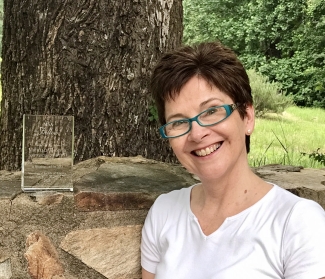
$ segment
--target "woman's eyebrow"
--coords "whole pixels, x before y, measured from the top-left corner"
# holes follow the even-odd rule
[[[213,101],[217,100],[221,102],[222,102],[224,101],[218,98],[214,97],[213,98],[209,98],[209,99],[201,103],[200,106],[202,108],[210,102]]]
[[[188,119],[188,117],[186,117],[182,114],[181,113],[177,113],[172,115],[171,115],[167,118],[166,119],[167,124],[169,122],[170,122],[169,120],[173,118],[182,119]]]

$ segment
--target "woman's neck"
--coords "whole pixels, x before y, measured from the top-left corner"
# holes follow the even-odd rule
[[[225,218],[239,213],[252,205],[262,198],[273,186],[265,182],[257,176],[250,170],[246,172],[241,172],[240,176],[228,176],[224,179],[221,178],[214,181],[204,181],[198,186],[193,188],[191,198],[191,207],[195,208],[196,211],[207,212],[213,215],[221,215]]]

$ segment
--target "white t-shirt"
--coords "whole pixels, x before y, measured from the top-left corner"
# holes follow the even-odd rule
[[[193,186],[161,195],[155,202],[148,214],[142,231],[141,258],[142,267],[149,272],[156,274],[155,279],[246,279],[282,278],[289,279],[318,279],[325,276],[325,213],[321,206],[310,200],[300,198],[275,185],[260,201],[235,216],[227,218],[221,226],[215,232],[208,236],[204,235],[198,222],[190,207],[190,194]]]

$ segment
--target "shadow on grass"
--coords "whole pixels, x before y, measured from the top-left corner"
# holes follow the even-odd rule
[[[280,121],[283,122],[290,123],[294,123],[298,120],[293,117],[294,118],[289,118],[281,114],[273,113],[267,113],[263,115],[258,117],[258,118],[276,122]]]

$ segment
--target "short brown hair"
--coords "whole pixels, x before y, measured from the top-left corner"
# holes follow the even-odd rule
[[[218,42],[207,42],[192,46],[184,46],[174,51],[164,54],[154,69],[151,80],[151,91],[156,104],[159,120],[162,125],[166,124],[165,113],[165,101],[175,98],[179,93],[184,85],[194,76],[200,76],[210,84],[216,87],[230,97],[236,104],[240,104],[238,110],[242,118],[246,115],[246,105],[251,105],[253,102],[248,76],[242,64],[232,50]],[[246,144],[247,152],[249,152],[249,135],[246,139]]]

